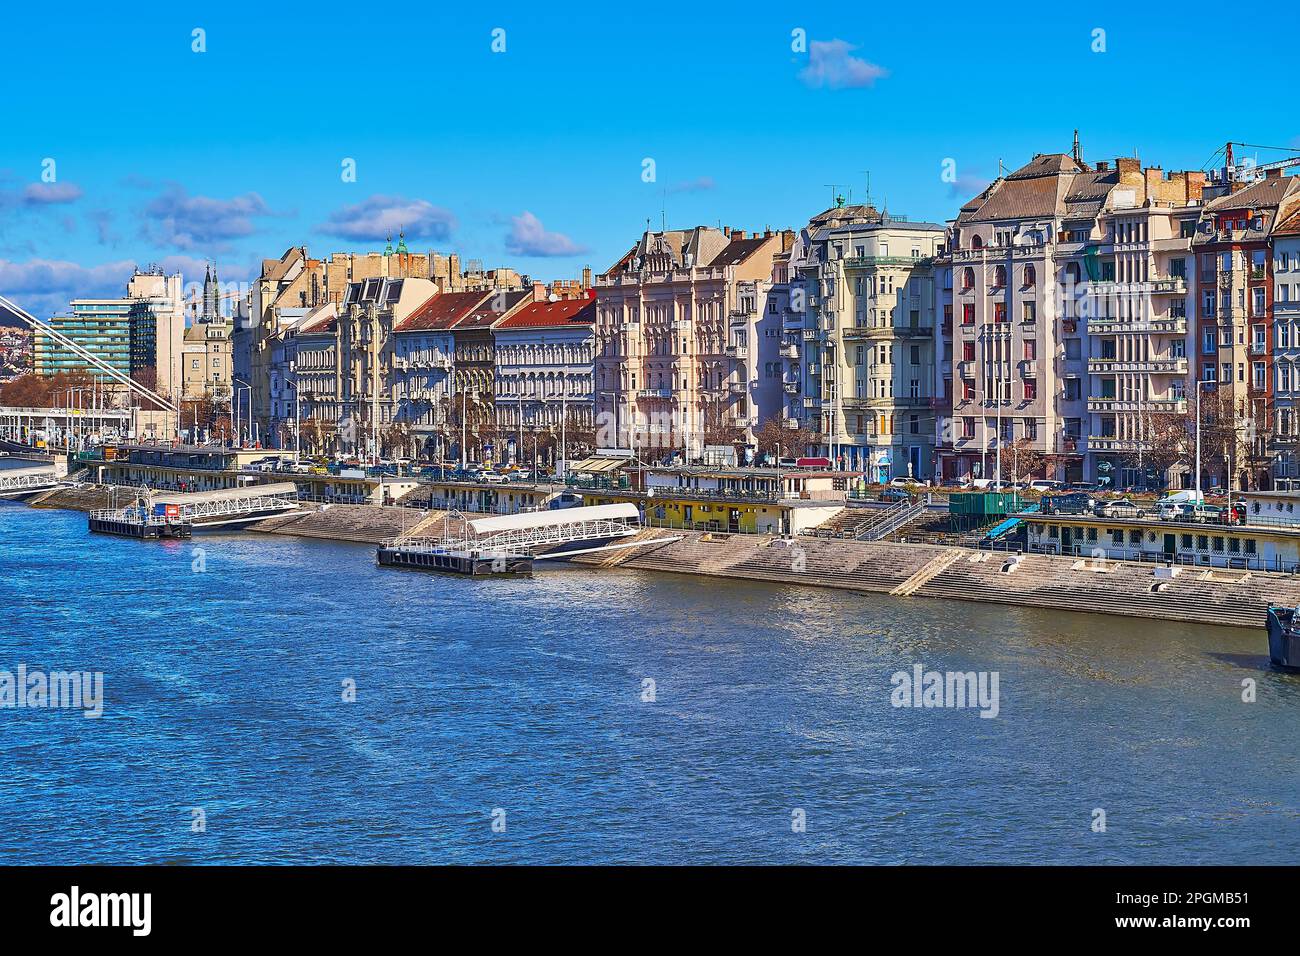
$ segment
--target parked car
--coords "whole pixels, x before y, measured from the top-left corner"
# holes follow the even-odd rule
[[[506,475],[493,472],[484,472],[478,480],[489,483],[507,483],[510,479]]]
[[[1047,493],[1052,492],[1062,487],[1062,483],[1054,480],[1038,479],[1040,480],[1034,480],[1029,483],[1029,490]]]
[[[883,501],[894,502],[912,499],[912,494],[904,488],[898,487],[886,487],[878,494],[878,500]]]
[[[1043,513],[1054,515],[1059,514],[1087,514],[1094,513],[1098,504],[1097,500],[1093,495],[1084,493],[1068,493],[1044,496],[1040,506]]]
[[[1142,517],[1146,511],[1136,502],[1129,498],[1119,498],[1103,501],[1096,506],[1095,513],[1098,517],[1113,518],[1135,518]]]
[[[917,486],[923,486],[928,484],[928,482],[912,477],[897,477],[889,480],[888,485],[895,488],[907,488]]]

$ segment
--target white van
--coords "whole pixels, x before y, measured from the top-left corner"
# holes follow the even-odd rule
[[[1156,502],[1156,509],[1157,517],[1161,520],[1186,520],[1190,517],[1204,505],[1203,497],[1194,490],[1186,490],[1172,493]]]

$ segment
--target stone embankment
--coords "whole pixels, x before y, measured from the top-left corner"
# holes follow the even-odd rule
[[[642,547],[577,556],[571,560],[592,567],[617,567],[836,588],[907,597],[945,598],[1230,626],[1263,627],[1268,604],[1300,605],[1300,576],[1203,568],[1179,568],[1173,577],[1157,577],[1155,566],[1044,555],[1015,556],[941,545],[862,541],[804,536],[788,540],[766,536],[645,529],[636,536]],[[400,535],[442,537],[447,513],[406,508],[340,505],[310,506],[248,525],[248,530],[375,545]],[[88,486],[59,488],[28,499],[32,506],[86,511],[127,504],[136,489]],[[652,541],[670,535],[677,539],[656,546]]]
[[[802,537],[787,541],[763,536],[678,532],[682,539],[654,547],[575,558],[587,564],[837,588],[902,596],[945,598],[1230,626],[1263,627],[1268,604],[1300,605],[1300,578],[1291,575],[1182,567],[1174,577],[1157,577],[1154,565],[1089,560],[1049,555],[1013,555],[942,546]]]

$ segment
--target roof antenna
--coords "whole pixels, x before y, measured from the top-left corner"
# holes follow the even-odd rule
[[[1077,128],[1074,131],[1073,143],[1071,155],[1075,162],[1081,166],[1083,165],[1082,153]]]

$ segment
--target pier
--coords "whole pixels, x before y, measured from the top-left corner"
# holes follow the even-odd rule
[[[423,568],[467,574],[530,574],[534,560],[559,559],[651,543],[640,539],[639,510],[632,504],[615,504],[559,510],[496,516],[463,521],[463,532],[458,537],[446,532],[442,538],[406,536],[384,543],[377,551],[380,565]],[[654,544],[676,539],[662,538]],[[637,539],[620,544],[621,539]]]

